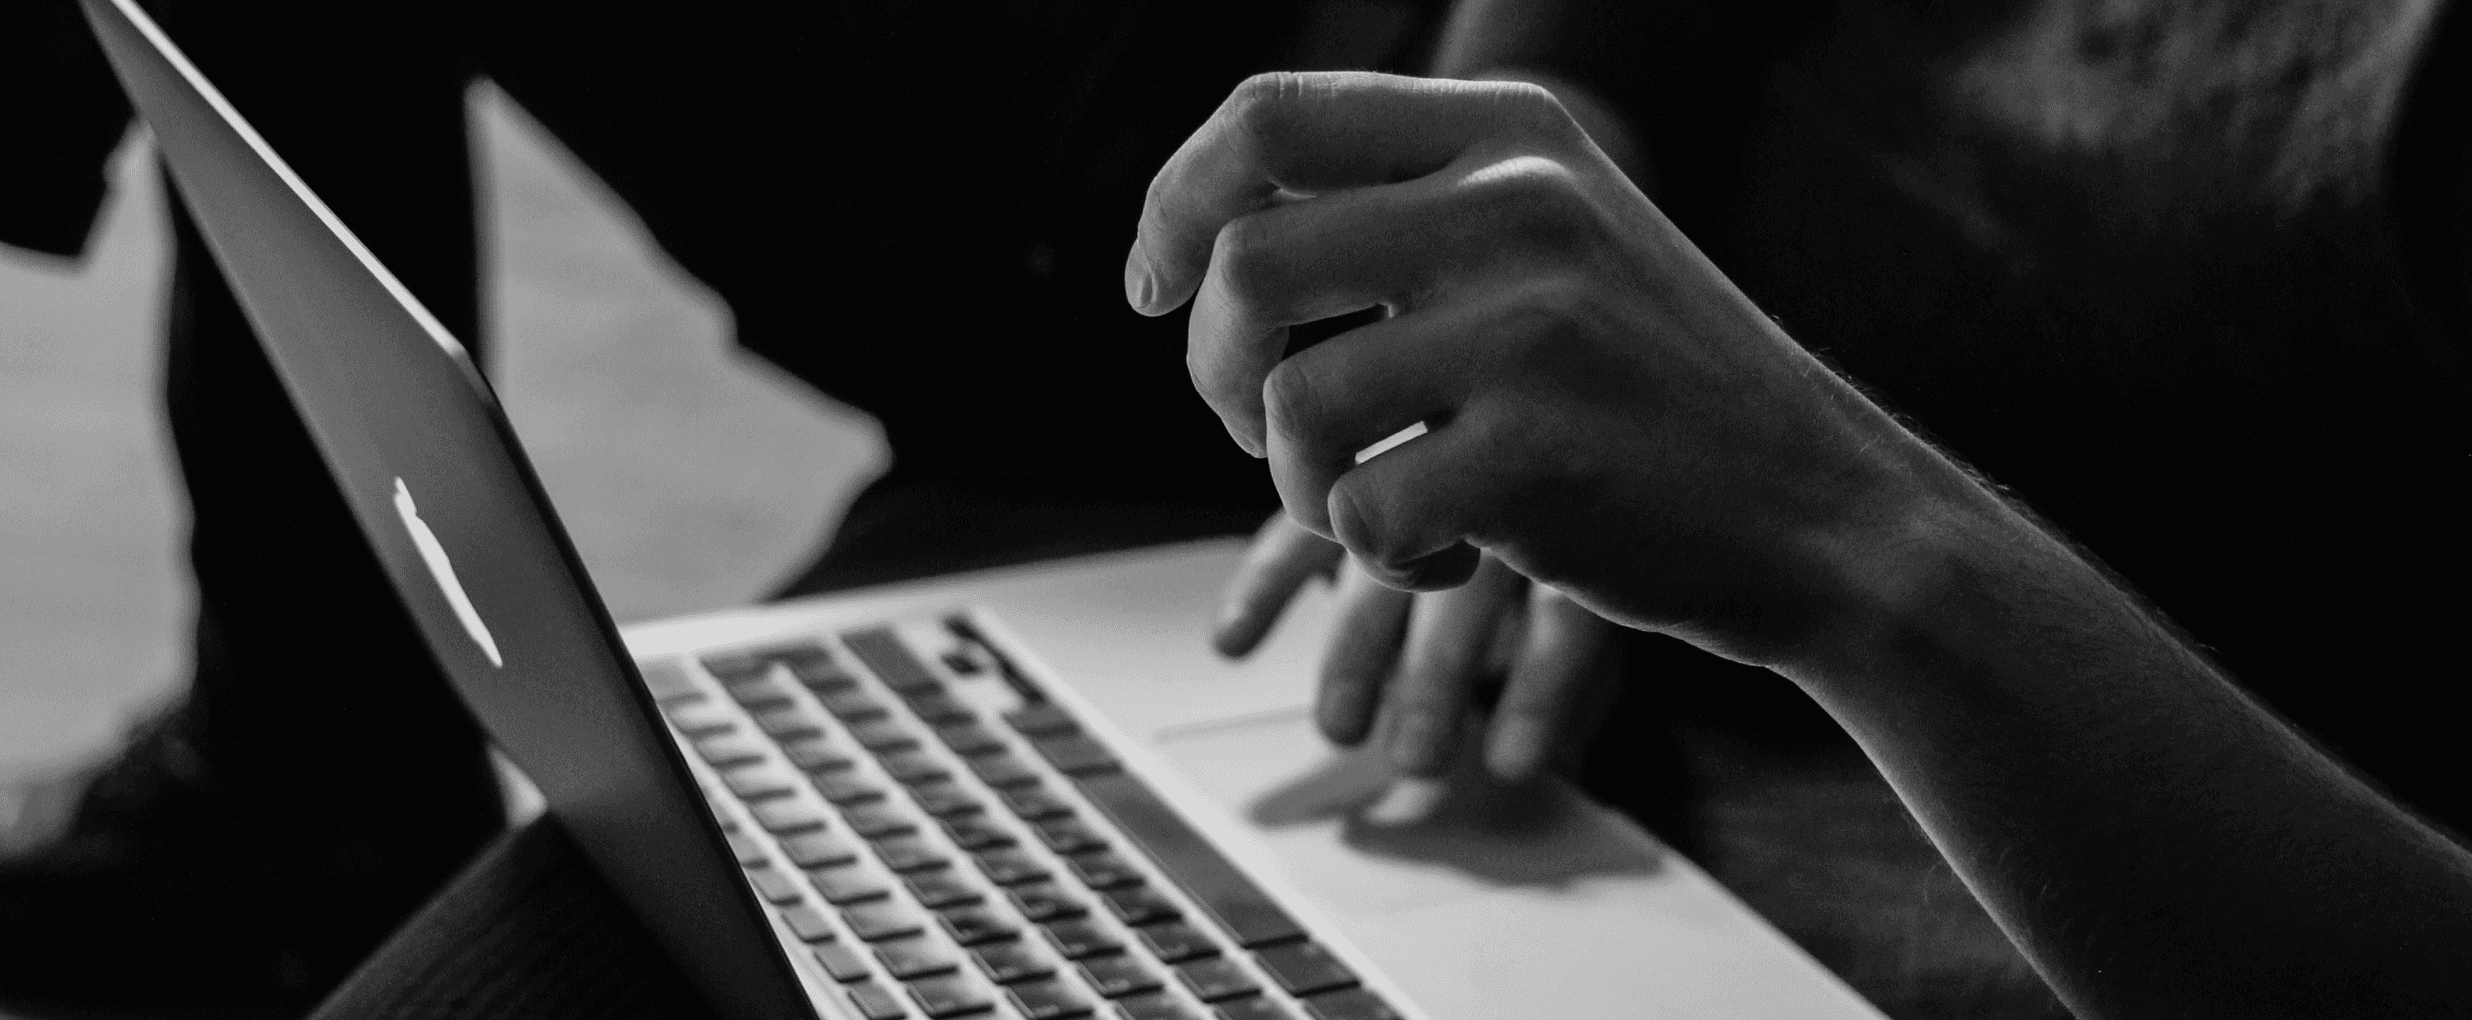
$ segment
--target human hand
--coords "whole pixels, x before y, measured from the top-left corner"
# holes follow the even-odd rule
[[[1382,585],[1426,592],[1465,585],[1480,572],[1479,549],[1611,621],[1675,634],[1737,660],[1778,666],[1845,621],[1902,535],[1973,484],[1779,331],[1597,151],[1548,94],[1535,86],[1338,73],[1264,76],[1246,83],[1178,152],[1153,181],[1126,272],[1128,300],[1149,315],[1193,301],[1187,360],[1195,385],[1243,448],[1267,459],[1289,515],[1314,534],[1337,541]],[[1392,315],[1289,356],[1287,327],[1379,305]],[[1357,453],[1418,422],[1429,432],[1358,464]]]
[[[1345,557],[1343,547],[1306,529],[1282,511],[1265,523],[1226,592],[1226,606],[1213,635],[1219,651],[1233,658],[1256,648],[1289,600],[1312,578],[1338,571],[1333,635],[1322,665],[1316,715],[1321,731],[1335,743],[1352,746],[1372,737],[1381,718],[1379,750],[1406,776],[1434,777],[1448,771],[1474,704],[1498,682],[1501,696],[1481,721],[1486,769],[1504,782],[1522,782],[1570,759],[1591,737],[1602,706],[1613,694],[1615,627],[1548,587],[1534,584],[1491,556],[1484,557],[1468,584],[1447,591],[1415,594],[1385,586]]]

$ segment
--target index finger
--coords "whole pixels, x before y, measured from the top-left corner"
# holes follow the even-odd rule
[[[1475,82],[1412,78],[1362,72],[1282,73],[1259,75],[1243,83],[1161,169],[1151,182],[1125,272],[1127,299],[1139,313],[1156,316],[1174,310],[1192,297],[1203,279],[1217,235],[1227,223],[1264,207],[1280,189],[1306,194],[1409,180],[1444,168],[1476,142],[1560,108],[1541,88],[1516,82]]]

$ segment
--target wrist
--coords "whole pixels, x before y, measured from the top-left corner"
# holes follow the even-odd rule
[[[1942,667],[1952,659],[1968,659],[2001,639],[2023,579],[2075,588],[2080,575],[2100,581],[2063,543],[1950,464],[1934,456],[1946,470],[1939,485],[1914,485],[1825,538],[1832,596],[1790,661],[1777,668],[1824,703],[1886,683],[1911,685],[1925,678],[1950,679],[1952,672]]]

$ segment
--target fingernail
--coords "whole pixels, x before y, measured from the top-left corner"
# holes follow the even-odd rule
[[[1257,459],[1262,459],[1266,455],[1260,442],[1253,439],[1246,433],[1233,424],[1227,424],[1226,428],[1232,440],[1247,454]]]
[[[1403,773],[1422,775],[1438,773],[1443,769],[1443,746],[1448,735],[1438,715],[1432,712],[1417,711],[1404,714],[1391,735],[1389,749],[1393,763]]]
[[[1138,235],[1128,254],[1124,272],[1124,283],[1127,300],[1136,311],[1147,311],[1155,295],[1156,289],[1150,264]]]

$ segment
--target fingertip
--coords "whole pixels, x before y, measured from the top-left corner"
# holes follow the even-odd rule
[[[1494,777],[1507,783],[1520,783],[1534,778],[1543,771],[1550,735],[1542,721],[1514,715],[1497,721],[1486,747],[1485,759],[1488,770]]]
[[[1232,659],[1248,655],[1259,643],[1265,631],[1250,606],[1242,601],[1224,606],[1213,630],[1213,646],[1220,656]]]
[[[1370,714],[1359,704],[1353,703],[1344,684],[1336,684],[1325,678],[1316,710],[1316,722],[1324,737],[1337,746],[1352,747],[1362,743],[1370,730]]]
[[[1135,311],[1148,316],[1160,314],[1151,307],[1156,298],[1158,290],[1154,272],[1138,234],[1129,251],[1124,270],[1124,287],[1128,302]]]
[[[1421,557],[1399,570],[1386,572],[1385,583],[1402,590],[1420,592],[1448,590],[1466,584],[1474,575],[1481,563],[1482,555],[1474,546],[1461,542],[1441,551]]]

